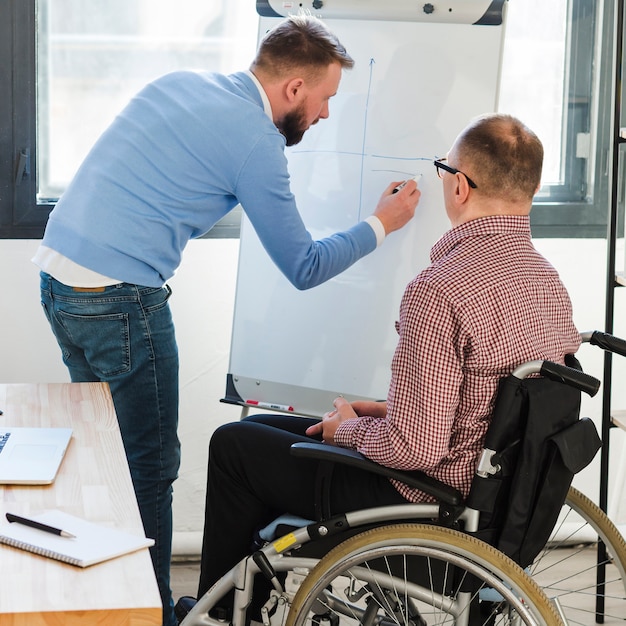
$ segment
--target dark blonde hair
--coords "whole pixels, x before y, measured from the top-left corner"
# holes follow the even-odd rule
[[[342,68],[351,69],[355,63],[336,36],[316,17],[309,15],[298,15],[289,17],[269,31],[261,41],[257,54],[251,66],[251,71],[256,69],[271,77],[279,78],[295,72],[300,73],[309,80],[314,81],[322,76],[330,64],[339,63]]]
[[[543,160],[543,146],[537,135],[518,119],[508,114],[493,113],[481,116],[472,121],[462,132],[456,142],[457,155],[462,164],[462,168],[476,183],[481,194],[516,202],[532,200],[540,183]]]

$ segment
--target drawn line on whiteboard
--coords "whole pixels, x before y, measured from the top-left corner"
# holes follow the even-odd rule
[[[330,149],[328,150],[313,149],[309,150],[294,150],[292,149],[289,153],[294,154],[317,153],[322,154],[326,153],[335,154],[363,157],[363,152],[351,151],[346,151]],[[373,155],[366,155],[369,156],[375,156]]]
[[[385,155],[371,154],[367,156],[374,158],[380,158],[396,160],[411,161],[432,161],[436,159],[436,157],[394,157]]]
[[[401,170],[391,169],[373,169],[372,172],[383,172],[392,174],[396,175],[397,174],[404,176],[412,177],[416,175],[414,171]]]
[[[364,157],[375,159],[382,159],[400,161],[433,161],[438,157],[405,157],[376,154],[371,154],[360,152],[340,150],[326,150],[312,149],[310,150],[292,150],[290,154],[329,154],[353,156]],[[374,171],[385,171],[383,170],[371,170]]]
[[[365,150],[367,130],[369,107],[369,103],[371,92],[373,69],[375,62],[374,58],[370,58],[369,79],[367,91],[367,96],[365,106],[365,111],[363,129],[363,133],[362,150],[360,179],[359,192],[358,215],[359,222],[361,219],[364,174],[365,160]]]

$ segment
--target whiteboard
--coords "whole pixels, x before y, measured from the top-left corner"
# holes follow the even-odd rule
[[[355,60],[355,68],[344,73],[337,95],[330,101],[330,117],[309,129],[301,143],[287,149],[291,183],[304,222],[314,238],[319,239],[345,229],[371,215],[384,188],[393,180],[402,180],[421,172],[421,199],[414,219],[405,228],[389,235],[381,247],[325,284],[303,292],[295,289],[270,261],[247,218],[243,219],[229,367],[224,401],[244,404],[248,400],[276,404],[302,415],[319,416],[332,408],[332,400],[340,394],[349,399],[386,399],[390,378],[390,366],[397,340],[395,323],[405,285],[429,263],[430,248],[449,227],[443,204],[441,184],[431,161],[445,155],[460,130],[477,114],[495,111],[504,26],[341,19],[325,19]],[[261,33],[273,25],[275,18],[261,18]]]

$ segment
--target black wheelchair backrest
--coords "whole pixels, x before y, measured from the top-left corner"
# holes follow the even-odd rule
[[[531,563],[547,541],[557,519],[574,475],[590,463],[601,444],[594,423],[588,419],[579,419],[581,387],[591,395],[596,392],[589,388],[589,380],[583,380],[584,386],[577,386],[557,375],[552,378],[520,378],[509,376],[501,381],[491,422],[486,438],[484,451],[467,500],[467,505],[481,512],[478,536],[499,549],[524,567]]]

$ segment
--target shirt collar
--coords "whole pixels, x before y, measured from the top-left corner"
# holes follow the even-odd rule
[[[262,85],[256,76],[249,70],[244,71],[251,79],[257,88],[261,97],[263,104],[264,110],[267,116],[273,121],[273,115],[271,105],[268,97]]]
[[[530,240],[531,233],[529,216],[497,215],[471,220],[446,232],[431,249],[431,261],[435,262],[446,256],[455,247],[468,237],[503,234],[514,234],[527,236]]]

